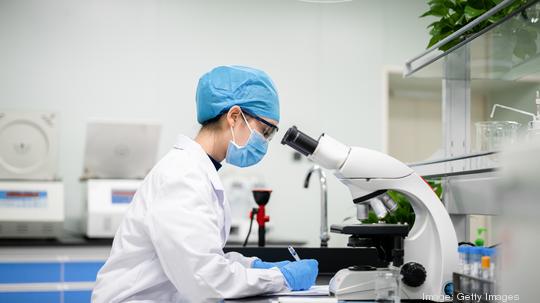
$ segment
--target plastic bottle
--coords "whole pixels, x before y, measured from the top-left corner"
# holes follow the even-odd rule
[[[481,259],[483,255],[483,247],[471,247],[470,250],[470,257],[469,255],[471,266],[471,270],[470,275],[475,277],[482,278],[481,265]],[[481,282],[475,280],[471,280],[470,289],[471,293],[480,293],[483,291]]]
[[[481,259],[481,272],[482,276],[480,276],[484,279],[492,280],[490,266],[490,257],[488,256],[483,256]]]
[[[492,280],[490,265],[490,257],[488,256],[483,256],[481,260],[481,266],[482,278],[488,280]],[[492,292],[490,283],[481,283],[483,284],[482,291],[484,293],[490,293]]]
[[[481,277],[481,259],[483,255],[484,249],[483,247],[471,247],[470,249],[470,253],[469,257],[471,269],[470,267],[470,275],[477,277]]]
[[[466,275],[470,275],[471,264],[470,263],[470,251],[471,247],[467,245],[462,245],[458,247],[459,259],[459,267],[460,273]],[[470,291],[471,286],[470,279],[465,277],[460,277],[460,290],[465,293],[469,293]]]
[[[469,258],[470,250],[470,246],[466,245],[462,245],[458,247],[459,259],[459,269],[460,273],[469,275],[470,273],[470,267]]]
[[[496,249],[494,248],[484,248],[483,251],[483,256],[486,256],[490,258],[490,273],[489,275],[491,280],[495,280],[496,279],[495,275],[496,271],[497,259]]]

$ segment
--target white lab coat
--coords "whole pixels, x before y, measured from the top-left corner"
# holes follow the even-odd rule
[[[92,297],[92,303],[139,302],[217,302],[224,298],[235,298],[286,290],[286,283],[280,271],[276,268],[268,270],[250,268],[254,258],[247,258],[235,252],[224,254],[222,249],[229,235],[230,224],[230,208],[221,182],[213,164],[200,145],[188,137],[180,136],[176,145],[158,163],[147,176],[136,193],[115,237],[109,258],[98,274]]]

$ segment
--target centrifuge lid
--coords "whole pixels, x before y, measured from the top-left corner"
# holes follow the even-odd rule
[[[56,115],[48,113],[0,113],[0,177],[3,179],[45,179],[54,178],[56,162],[55,160],[56,146],[56,138],[54,120]]]

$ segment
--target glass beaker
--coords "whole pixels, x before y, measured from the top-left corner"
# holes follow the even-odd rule
[[[375,302],[394,303],[400,303],[400,285],[401,275],[399,269],[394,270],[388,269],[390,270],[381,270],[376,273],[375,288]]]
[[[489,151],[499,151],[506,145],[515,143],[518,139],[518,131],[521,125],[520,123],[512,121],[483,121],[475,123],[476,129],[476,149],[478,152]]]

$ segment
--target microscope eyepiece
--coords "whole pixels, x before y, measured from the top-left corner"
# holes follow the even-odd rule
[[[311,155],[316,149],[319,142],[311,137],[298,130],[296,126],[292,126],[292,127],[288,129],[281,141],[281,144],[289,146],[305,156]]]

